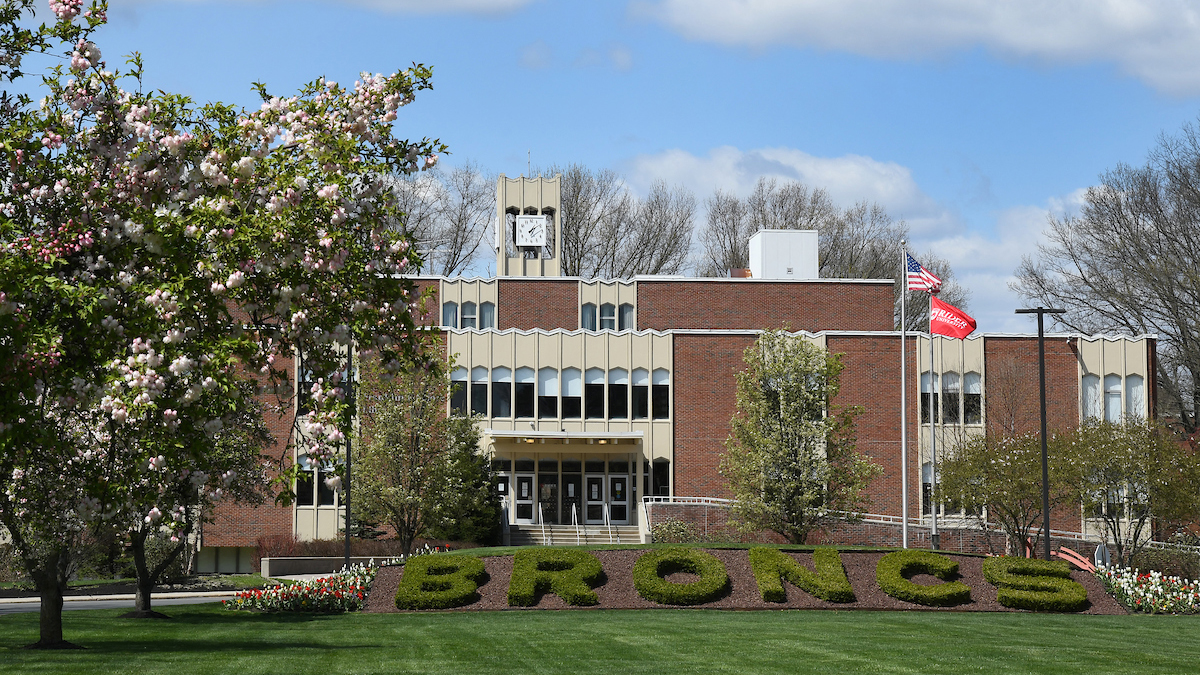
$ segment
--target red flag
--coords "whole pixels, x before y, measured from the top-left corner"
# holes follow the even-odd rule
[[[961,310],[934,297],[932,299],[930,325],[931,333],[963,339],[976,329],[976,321]]]

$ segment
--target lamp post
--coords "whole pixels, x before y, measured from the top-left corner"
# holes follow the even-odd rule
[[[345,384],[349,406],[347,411],[348,423],[346,424],[347,432],[345,439],[345,473],[343,503],[345,511],[344,540],[344,565],[349,568],[351,560],[351,474],[352,454],[351,439],[353,435],[353,425],[356,414],[356,403],[354,378],[353,347],[347,347]]]
[[[1046,394],[1044,337],[1044,314],[1062,314],[1067,311],[1063,309],[1045,308],[1040,306],[1036,308],[1025,308],[1016,310],[1016,314],[1037,314],[1038,330],[1040,397],[1040,423],[1042,474],[1043,541],[1044,560],[1050,560],[1050,522],[1047,436],[1047,417]]]

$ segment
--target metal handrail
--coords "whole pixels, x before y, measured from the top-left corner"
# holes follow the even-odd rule
[[[611,522],[609,505],[608,502],[604,502],[604,519],[609,537],[609,543],[615,543],[614,538],[613,530]]]
[[[580,528],[578,520],[577,511],[577,504],[572,503],[571,507],[572,511],[571,515],[572,525],[576,528],[577,541],[577,545],[581,545],[580,536]]]
[[[549,541],[547,538],[543,511],[541,502],[539,500],[538,505],[538,519],[541,531],[543,545],[548,545]]]

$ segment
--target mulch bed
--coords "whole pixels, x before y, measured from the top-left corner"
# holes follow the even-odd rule
[[[933,608],[893,599],[878,588],[875,578],[876,565],[884,553],[843,551],[841,557],[857,599],[851,603],[832,603],[818,599],[786,583],[787,600],[783,603],[763,602],[752,573],[747,549],[705,549],[724,563],[731,581],[731,592],[720,600],[691,607],[697,608],[742,610],[761,609],[835,609],[1005,612],[1018,611],[1003,606],[996,600],[997,588],[985,580],[982,573],[983,557],[948,555],[959,563],[959,579],[972,588],[972,602],[949,608]],[[608,580],[595,590],[599,598],[599,606],[585,608],[571,607],[555,595],[545,594],[533,608],[514,608],[507,605],[507,590],[512,568],[512,556],[487,557],[483,559],[490,578],[479,590],[480,600],[470,605],[449,611],[588,609],[660,609],[666,607],[641,598],[633,586],[632,569],[635,562],[646,550],[591,550],[601,562]],[[363,611],[380,613],[399,612],[393,603],[404,567],[384,567],[379,570]],[[1086,572],[1074,571],[1071,576],[1087,589],[1090,604],[1081,614],[1126,614],[1125,609],[1104,591],[1098,579]],[[789,553],[801,564],[812,569],[813,562],[811,553]],[[919,574],[912,581],[924,584],[941,583],[937,578]],[[676,582],[686,582],[695,578],[690,575],[678,574],[667,578]]]

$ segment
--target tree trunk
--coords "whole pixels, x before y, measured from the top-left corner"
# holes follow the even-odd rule
[[[131,546],[137,578],[134,611],[121,615],[121,618],[170,618],[152,610],[151,605],[152,592],[155,584],[157,575],[150,570],[146,560],[145,543],[147,535],[145,531],[131,533]]]
[[[40,596],[39,641],[26,647],[30,649],[81,649],[79,646],[64,640],[62,627],[63,597],[66,584],[66,555],[61,551],[57,551],[45,560],[45,567],[34,577]]]

